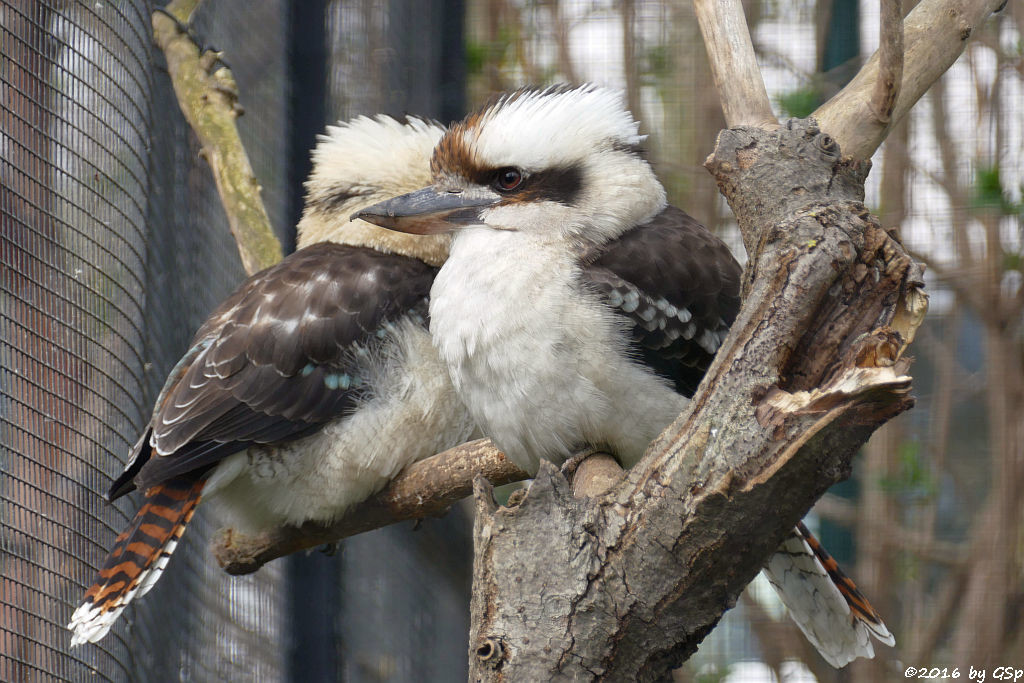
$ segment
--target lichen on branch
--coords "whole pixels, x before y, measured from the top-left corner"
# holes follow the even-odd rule
[[[271,227],[269,218],[260,195],[260,187],[238,133],[236,121],[242,110],[238,102],[237,86],[229,69],[221,62],[219,53],[209,50],[201,52],[187,31],[187,23],[199,3],[195,0],[176,0],[162,10],[155,11],[151,19],[155,41],[164,54],[179,106],[200,142],[202,155],[209,164],[246,272],[250,274],[274,264],[283,258],[282,248]]]

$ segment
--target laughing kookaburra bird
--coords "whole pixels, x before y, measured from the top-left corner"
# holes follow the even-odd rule
[[[359,215],[384,227],[419,234],[453,233],[450,254],[430,290],[430,330],[456,389],[481,428],[511,459],[532,474],[543,459],[559,464],[583,446],[611,450],[627,468],[640,460],[650,442],[682,412],[738,312],[741,270],[725,244],[681,210],[667,205],[665,192],[641,152],[638,126],[615,92],[592,86],[541,90],[524,89],[501,97],[449,129],[433,152],[433,185],[365,210]],[[892,637],[872,608],[801,525],[769,564],[768,571],[801,628],[829,662],[839,667],[858,656],[874,656],[869,633],[892,645]]]
[[[157,400],[151,422],[136,445],[126,470],[113,484],[108,495],[111,501],[138,487],[144,503],[127,529],[119,537],[71,620],[72,645],[101,639],[131,599],[148,591],[158,579],[202,495],[219,499],[233,527],[249,530],[313,520],[327,523],[379,489],[407,464],[467,440],[474,426],[453,390],[426,330],[427,297],[437,269],[447,255],[448,236],[412,237],[347,218],[358,209],[425,185],[430,179],[429,154],[445,129],[414,118],[403,124],[387,117],[361,118],[329,130],[314,152],[306,206],[299,228],[299,250],[276,265],[250,277],[210,315],[171,374]]]

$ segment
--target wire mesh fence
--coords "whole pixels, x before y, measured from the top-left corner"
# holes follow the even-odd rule
[[[131,500],[106,505],[100,496],[121,468],[166,375],[205,316],[244,276],[211,176],[183,119],[149,32],[152,3],[5,2],[0,5],[2,192],[0,356],[2,490],[0,680],[286,680],[294,663],[309,658],[302,644],[292,643],[289,621],[323,611],[332,628],[325,641],[357,667],[347,680],[375,679],[380,671],[409,671],[427,651],[437,666],[464,666],[467,594],[465,541],[453,547],[455,585],[414,601],[394,590],[378,594],[358,586],[344,602],[332,585],[372,569],[378,581],[404,584],[411,570],[362,566],[378,557],[378,549],[354,547],[328,563],[319,588],[297,596],[288,590],[289,564],[276,562],[250,577],[229,578],[215,566],[206,549],[217,523],[200,510],[162,580],[100,643],[69,650],[66,622],[107,549],[134,511]],[[191,26],[201,45],[226,52],[248,111],[238,122],[271,218],[285,244],[293,242],[291,195],[302,192],[289,186],[290,46],[290,2],[206,3]],[[416,623],[446,604],[456,629],[433,629],[431,647],[415,650],[396,642],[373,661],[360,661],[341,636],[348,629],[359,633],[364,591],[384,624]],[[384,531],[376,542],[402,547],[409,530]],[[464,525],[455,519],[450,534],[465,535]],[[413,80],[414,70],[404,62],[402,78]],[[318,591],[334,600],[308,602]]]
[[[157,391],[198,325],[244,275],[206,164],[181,116],[149,28],[154,3],[0,0],[0,625],[0,680],[279,680],[320,678],[359,681],[453,680],[464,676],[468,625],[469,544],[464,514],[427,524],[423,530],[386,529],[346,541],[340,554],[274,562],[250,577],[230,578],[217,569],[206,548],[218,522],[201,511],[161,581],[101,643],[71,650],[65,625],[102,556],[134,510],[132,500],[109,505],[100,499],[147,420]],[[963,666],[973,651],[1024,652],[1024,636],[1007,620],[987,619],[1021,597],[1019,539],[1020,438],[1021,192],[1024,158],[1021,7],[1011,3],[877,155],[866,201],[930,263],[934,317],[922,330],[916,376],[920,407],[876,437],[858,465],[853,498],[830,497],[817,511],[826,525],[853,531],[845,557],[837,533],[830,548],[862,583],[897,635],[900,651],[879,653],[883,662],[901,657]],[[379,112],[455,119],[492,93],[528,83],[591,79],[622,88],[650,137],[651,157],[673,201],[729,237],[735,229],[702,163],[722,122],[695,22],[686,4],[655,1],[371,0],[307,2],[305,20],[287,0],[233,1],[203,5],[192,27],[201,44],[224,50],[247,112],[238,122],[279,238],[291,245],[304,160],[323,121],[307,122],[296,136],[300,112],[323,111],[329,120]],[[856,3],[747,3],[770,94],[781,115],[804,115],[863,59],[835,47],[841,41],[869,54],[876,40],[872,7],[862,7],[852,35],[837,17]],[[766,634],[783,616],[766,592],[755,590],[709,639],[678,679],[766,680],[765,665],[803,658],[790,629],[781,640]],[[302,83],[303,54],[321,54],[324,94]],[[846,680],[879,680],[889,669],[857,666]],[[791,676],[835,679],[809,659]]]
[[[128,501],[106,506],[99,496],[120,468],[165,376],[202,318],[243,274],[208,174],[199,160],[153,48],[149,30],[151,8],[143,3],[5,3],[3,7],[3,293],[4,572],[5,646],[0,668],[3,680],[82,679],[89,670],[112,681],[137,679],[142,672],[175,671],[190,680],[230,679],[232,661],[238,672],[276,673],[279,668],[267,649],[281,634],[280,568],[240,582],[220,577],[204,556],[211,523],[201,517],[162,585],[103,643],[69,652],[65,622],[104,553],[133,512]],[[261,21],[266,28],[283,24],[265,19],[273,4],[265,3],[247,12],[237,11],[228,24]],[[271,148],[253,156],[262,176],[281,175]],[[264,54],[240,58],[266,74],[273,61]],[[268,191],[268,206],[280,216],[283,203]],[[284,93],[284,80],[253,80]],[[262,116],[249,119],[274,129],[284,124]],[[236,617],[259,613],[253,624]]]

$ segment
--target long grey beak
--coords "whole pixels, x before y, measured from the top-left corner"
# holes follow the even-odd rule
[[[376,204],[354,214],[352,218],[359,218],[379,226],[400,232],[423,235],[454,231],[464,225],[479,222],[481,210],[500,202],[501,196],[487,188],[474,188],[456,191],[440,191],[431,186],[423,189]]]

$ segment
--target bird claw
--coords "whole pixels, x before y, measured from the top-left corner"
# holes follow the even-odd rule
[[[523,486],[516,489],[511,492],[505,504],[505,507],[512,508],[519,506],[525,498],[529,487]]]

